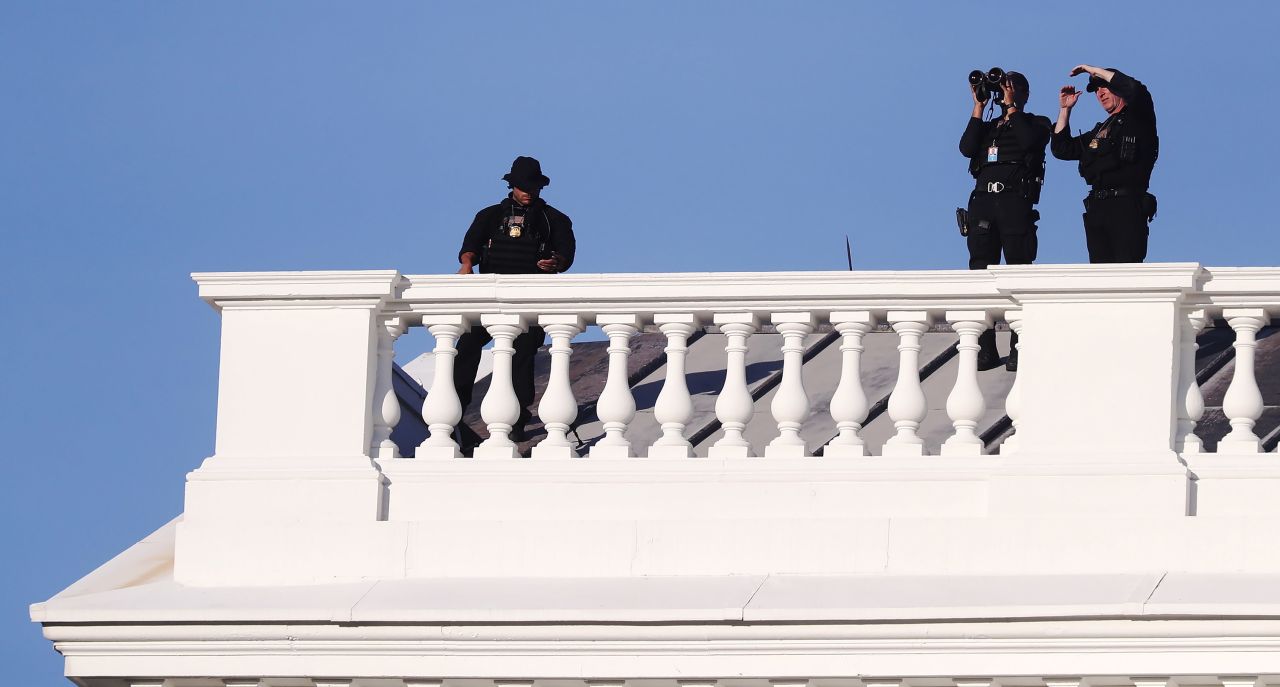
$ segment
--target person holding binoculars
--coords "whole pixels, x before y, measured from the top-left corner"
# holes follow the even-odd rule
[[[1066,85],[1059,91],[1060,110],[1050,149],[1059,160],[1079,160],[1079,173],[1092,188],[1085,200],[1084,226],[1090,263],[1139,263],[1145,260],[1148,246],[1149,223],[1156,215],[1156,198],[1148,190],[1151,175],[1159,153],[1159,142],[1152,96],[1144,84],[1114,68],[1101,68],[1083,64],[1072,68],[1070,76],[1088,73],[1087,91],[1093,93],[1108,116],[1089,131],[1073,137],[1070,132],[1070,113],[1081,95],[1073,85]]]
[[[1029,94],[1029,82],[1021,73],[993,68],[986,73],[976,70],[969,77],[973,106],[972,113],[959,144],[960,153],[969,158],[969,171],[976,181],[966,208],[957,208],[957,217],[961,232],[966,237],[970,258],[968,268],[978,270],[999,263],[1002,251],[1006,264],[1031,264],[1036,257],[1038,212],[1034,206],[1038,203],[1044,176],[1045,149],[1049,142],[1052,124],[1048,118],[1026,112],[1025,107]],[[978,369],[987,370],[998,366],[1001,361],[996,345],[994,330],[989,329],[979,337]],[[1017,370],[1016,334],[1005,363],[1008,370]],[[1000,107],[1000,115],[989,120],[982,118],[989,102]]]

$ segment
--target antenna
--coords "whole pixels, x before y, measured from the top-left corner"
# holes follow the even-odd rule
[[[849,271],[853,271],[850,242],[847,233],[845,237],[846,249],[846,254],[848,266]]]

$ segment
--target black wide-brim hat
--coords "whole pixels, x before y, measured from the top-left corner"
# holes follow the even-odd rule
[[[1090,76],[1086,89],[1087,92],[1092,93],[1096,92],[1100,87],[1110,87],[1110,83],[1096,76]],[[1107,71],[1115,72],[1118,71],[1115,67],[1107,67]]]
[[[512,186],[526,192],[538,190],[550,184],[550,179],[542,173],[539,161],[533,157],[519,156],[512,163],[511,171],[501,178]]]

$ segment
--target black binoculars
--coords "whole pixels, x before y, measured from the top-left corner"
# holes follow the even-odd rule
[[[982,102],[992,99],[998,99],[1002,97],[1001,85],[1007,78],[1004,70],[998,67],[993,67],[985,73],[980,70],[974,70],[970,73],[968,78],[978,100]]]

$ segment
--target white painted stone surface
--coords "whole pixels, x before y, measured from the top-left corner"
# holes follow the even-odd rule
[[[1185,313],[1269,319],[1280,309],[1280,270],[1174,265],[1008,266],[971,272],[403,277],[395,272],[196,274],[203,297],[223,313],[217,447],[188,478],[185,515],[30,612],[67,658],[67,675],[95,687],[161,682],[167,687],[219,684],[483,687],[508,683],[546,687],[721,685],[725,687],[811,687],[1037,685],[1227,685],[1264,684],[1280,671],[1280,469],[1264,454],[1175,452],[1187,411]],[[770,321],[774,313],[806,313],[819,330],[798,343],[804,350],[826,335],[832,312],[866,312],[879,322],[1007,319],[1014,310],[1023,335],[1016,453],[936,456],[954,428],[944,401],[955,388],[959,357],[922,380],[919,398],[866,424],[867,455],[840,457],[797,455],[760,456],[798,406],[827,408],[840,380],[842,353],[834,343],[802,367],[803,385],[784,383],[758,400],[742,434],[752,448],[744,457],[639,457],[660,437],[656,422],[619,404],[614,414],[635,449],[567,460],[375,458],[374,435],[387,418],[377,372],[379,330],[390,317],[411,326],[448,317],[508,326],[510,321],[612,322],[626,330],[665,324],[675,350],[690,329],[731,311]],[[886,376],[860,379],[869,400],[911,385],[913,371],[869,364],[878,356],[900,361],[897,335],[871,331],[863,337],[862,365]],[[715,414],[715,391],[673,394],[660,413],[674,438]],[[687,348],[682,372],[725,369],[725,340],[708,335]],[[1002,408],[1010,375],[979,373],[986,417]],[[896,422],[916,422],[917,453],[883,450]],[[952,333],[919,330],[921,357],[929,360],[957,340]],[[783,343],[767,330],[746,339],[743,363]],[[798,436],[835,436],[835,417],[801,422]],[[509,393],[485,415],[493,427],[509,419]],[[1231,416],[1247,420],[1257,405],[1247,398]]]

